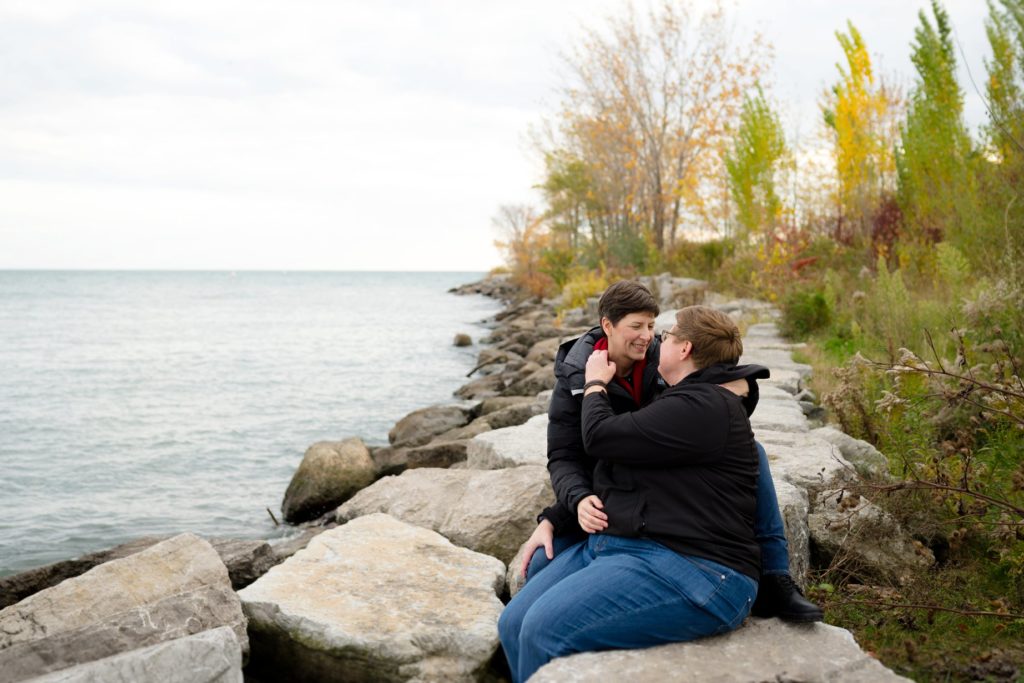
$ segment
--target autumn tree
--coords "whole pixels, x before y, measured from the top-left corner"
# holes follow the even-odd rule
[[[852,22],[847,22],[847,34],[837,30],[836,36],[844,55],[844,63],[837,64],[839,79],[826,95],[822,110],[824,121],[830,133],[837,184],[836,204],[839,210],[839,225],[848,228],[840,235],[848,238],[856,235],[867,236],[870,232],[873,214],[885,194],[895,189],[895,164],[894,149],[899,130],[901,106],[899,95],[876,75],[864,40]]]
[[[989,14],[986,20],[986,32],[992,54],[991,60],[986,60],[987,81],[986,86],[987,102],[991,120],[985,131],[992,150],[1002,159],[1015,155],[1024,127],[1024,98],[1022,80],[1024,73],[1024,0],[1002,0],[998,6],[989,0]]]
[[[781,212],[782,204],[777,189],[780,168],[788,154],[785,138],[779,118],[768,103],[759,85],[754,93],[745,97],[740,115],[740,123],[725,161],[731,197],[736,206],[736,220],[743,236],[762,234],[768,237],[772,235]]]
[[[551,277],[544,270],[543,255],[550,242],[548,231],[541,216],[530,205],[502,205],[492,220],[492,225],[500,237],[494,243],[503,254],[513,280],[527,291],[536,296],[543,296],[549,293],[553,284]]]
[[[956,77],[956,63],[949,16],[937,0],[931,2],[934,24],[923,9],[919,14],[919,25],[915,30],[912,59],[917,75],[910,97],[908,113],[897,152],[897,162],[900,203],[909,237],[918,241],[936,241],[947,238],[956,238],[965,218],[969,217],[973,203],[972,179],[968,171],[971,142],[963,121],[963,93]]]
[[[984,128],[986,155],[977,162],[979,189],[986,199],[969,235],[983,261],[991,263],[1008,262],[1014,267],[1024,251],[1024,239],[1019,228],[1024,222],[1024,147],[1024,0],[989,1],[989,12],[985,27],[992,55],[986,62],[986,94],[989,122]]]
[[[641,15],[630,7],[623,17],[609,19],[603,30],[591,30],[567,61],[572,81],[564,90],[554,147],[583,165],[590,193],[584,229],[593,243],[593,250],[611,262],[641,259],[645,243],[660,253],[672,245],[684,223],[711,217],[710,205],[721,198],[708,190],[708,180],[720,176],[728,126],[736,119],[744,94],[753,84],[764,63],[764,52],[758,40],[739,48],[732,43],[729,23],[720,5],[697,17],[684,4],[665,3]]]

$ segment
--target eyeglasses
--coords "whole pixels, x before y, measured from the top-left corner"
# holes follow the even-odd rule
[[[683,340],[681,333],[672,331],[667,329],[661,331],[660,335],[660,339],[662,343],[667,341],[668,336],[673,336]]]

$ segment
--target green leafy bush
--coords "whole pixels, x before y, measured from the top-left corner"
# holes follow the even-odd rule
[[[782,320],[781,331],[787,336],[797,338],[805,338],[813,332],[826,328],[831,324],[833,317],[832,311],[825,293],[819,289],[799,289],[790,293],[782,302]]]

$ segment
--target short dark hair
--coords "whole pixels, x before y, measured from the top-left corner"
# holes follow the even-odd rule
[[[743,345],[739,329],[734,320],[724,312],[704,306],[697,305],[680,309],[676,314],[676,325],[679,338],[690,341],[693,345],[692,358],[697,368],[701,369],[717,363],[737,363],[743,352]]]
[[[598,304],[598,312],[601,319],[608,318],[613,325],[617,325],[620,320],[629,314],[641,312],[650,313],[656,316],[661,312],[656,300],[648,288],[639,282],[632,280],[622,280],[608,287],[601,297]]]

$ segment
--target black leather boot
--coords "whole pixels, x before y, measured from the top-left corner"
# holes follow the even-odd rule
[[[804,597],[801,590],[787,573],[782,575],[762,575],[756,599],[752,609],[752,615],[760,617],[777,617],[786,621],[803,623],[821,621],[824,615],[822,609]]]

